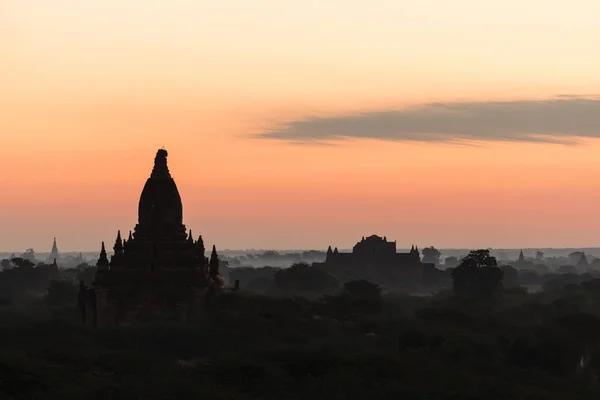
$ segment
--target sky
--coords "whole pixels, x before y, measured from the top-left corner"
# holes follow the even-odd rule
[[[416,0],[307,0],[299,2],[276,0],[127,0],[0,0],[0,251],[49,251],[56,235],[60,251],[99,250],[101,240],[112,243],[118,229],[127,233],[137,222],[137,203],[158,147],[169,150],[169,166],[183,199],[185,225],[222,249],[325,249],[330,245],[348,249],[363,236],[377,234],[397,241],[398,247],[489,248],[600,246],[600,24],[600,3],[593,0]]]

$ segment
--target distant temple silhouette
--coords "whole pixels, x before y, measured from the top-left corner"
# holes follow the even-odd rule
[[[91,287],[87,289],[81,282],[79,301],[83,319],[87,326],[110,327],[131,323],[164,319],[182,321],[198,316],[208,296],[221,286],[223,282],[219,274],[219,259],[214,245],[210,259],[205,256],[205,248],[202,236],[195,240],[190,229],[187,233],[183,220],[182,202],[176,185],[167,167],[167,150],[161,149],[157,152],[152,172],[143,189],[139,202],[138,223],[127,239],[123,239],[119,230],[113,247],[114,253],[110,261],[103,241],[95,279]]]
[[[56,264],[60,259],[60,254],[58,250],[56,241],[56,237],[54,237],[51,251],[46,261],[47,264],[52,264],[52,263]]]
[[[419,249],[414,245],[408,253],[398,253],[395,241],[391,242],[385,237],[372,235],[367,238],[363,237],[353,248],[351,253],[340,253],[336,247],[332,250],[331,245],[328,249],[325,262],[319,265],[323,268],[356,278],[369,278],[379,281],[385,279],[420,282],[423,276],[423,268],[426,264],[421,263]]]

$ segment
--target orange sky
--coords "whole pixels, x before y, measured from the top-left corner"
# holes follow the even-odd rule
[[[337,116],[403,108],[429,102],[467,102],[541,100],[564,94],[600,94],[600,56],[596,49],[600,26],[590,17],[597,6],[590,1],[530,3],[515,14],[516,1],[490,2],[487,8],[474,1],[440,2],[430,13],[431,5],[376,1],[303,2],[302,7],[261,0],[251,10],[232,0],[223,6],[203,1],[141,2],[51,0],[46,2],[0,0],[0,185],[0,251],[49,250],[55,235],[61,250],[96,250],[101,240],[113,242],[117,228],[127,232],[136,224],[138,196],[151,170],[155,151],[163,145],[169,150],[169,165],[184,201],[184,223],[220,248],[304,248],[351,247],[361,236],[376,233],[398,241],[398,246],[475,247],[571,247],[600,245],[597,209],[599,202],[600,140],[588,138],[575,145],[482,141],[466,146],[433,142],[346,140],[327,146],[254,138],[254,134],[303,118]],[[449,18],[460,11],[467,19]]]

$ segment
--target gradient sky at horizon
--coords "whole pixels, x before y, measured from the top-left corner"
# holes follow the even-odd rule
[[[95,250],[102,240],[112,244],[118,229],[127,233],[136,224],[138,199],[158,148],[165,146],[169,152],[169,165],[184,201],[184,224],[219,248],[326,249],[329,244],[348,249],[364,235],[380,234],[406,248],[410,245],[465,248],[574,247],[600,246],[600,159],[600,99],[600,23],[600,4],[592,0],[453,0],[330,0],[326,1],[236,0],[128,0],[0,0],[0,251],[49,250],[55,235],[62,251]],[[435,129],[403,111],[431,103],[465,106],[450,118],[440,118],[440,139],[424,140],[423,131],[390,137],[410,120],[419,129]],[[343,128],[355,117],[366,131],[349,140]],[[468,129],[463,116],[471,114],[469,140],[453,144],[454,133]],[[549,135],[554,140],[577,140],[577,145],[535,142],[534,135]],[[332,130],[333,140],[312,140],[313,129]],[[510,135],[493,141],[490,133],[501,125]],[[379,112],[401,113],[384,127]],[[572,118],[556,132],[553,116]],[[574,95],[597,100],[579,103],[563,95]],[[564,99],[555,108],[543,105],[549,99]],[[256,137],[266,132],[277,132],[277,138]],[[524,105],[531,118],[513,108]]]

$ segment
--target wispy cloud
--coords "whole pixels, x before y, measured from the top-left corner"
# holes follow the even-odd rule
[[[600,98],[596,96],[560,95],[555,98],[539,101],[471,102],[457,103],[432,103],[410,108],[330,117],[317,117],[288,121],[274,128],[266,130],[255,136],[259,138],[286,141],[295,143],[320,144],[350,139],[374,139],[392,141],[408,141],[458,143],[469,141],[490,141],[535,142],[565,144],[576,144],[578,138],[600,138]]]

